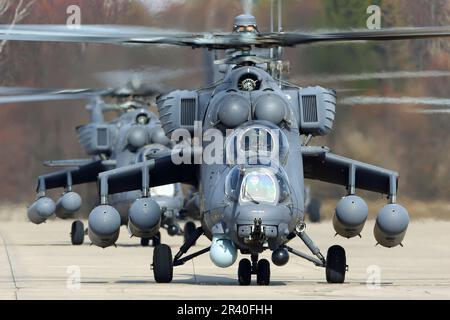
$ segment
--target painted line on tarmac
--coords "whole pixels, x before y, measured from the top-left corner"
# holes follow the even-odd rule
[[[2,240],[3,246],[5,250],[6,256],[9,264],[11,276],[15,289],[14,293],[15,297],[15,300],[18,300],[18,296],[17,294],[19,290],[19,288],[17,285],[15,274],[12,262],[11,256],[9,252],[8,246],[2,233],[1,231],[0,234],[0,239]]]

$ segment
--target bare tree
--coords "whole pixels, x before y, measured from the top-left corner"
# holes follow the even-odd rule
[[[32,6],[36,0],[32,0],[28,1],[22,0],[17,1],[9,0],[0,0],[0,17],[7,14],[11,9],[12,13],[12,18],[10,22],[11,28],[19,22],[23,20],[29,13]],[[8,41],[4,40],[0,43],[0,55],[3,51],[7,42]]]

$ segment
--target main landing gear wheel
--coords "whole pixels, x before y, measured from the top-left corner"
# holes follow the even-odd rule
[[[186,243],[194,234],[196,230],[196,226],[194,222],[190,221],[189,221],[185,224],[184,229],[184,243]],[[193,245],[194,247],[196,243],[194,241]]]
[[[142,247],[146,247],[149,246],[150,240],[149,238],[141,238],[140,242]]]
[[[260,285],[266,286],[270,284],[270,264],[268,260],[264,259],[263,259],[258,262],[257,273],[257,284]]]
[[[153,253],[153,268],[154,278],[157,283],[170,283],[173,278],[173,262],[172,253],[170,247],[164,244],[156,246]]]
[[[154,247],[156,247],[160,245],[161,243],[161,234],[159,231],[155,236],[151,238],[153,248]]]
[[[239,263],[238,272],[238,276],[239,284],[245,286],[247,286],[251,284],[252,266],[250,260],[246,259],[242,259]]]
[[[326,266],[326,279],[328,283],[344,283],[345,279],[345,275],[347,267],[346,262],[346,257],[345,250],[340,246],[336,245],[329,248],[327,253]]]
[[[84,241],[85,231],[83,222],[82,222],[78,220],[72,223],[71,232],[71,239],[72,245],[82,245]]]
[[[311,200],[308,206],[307,210],[309,217],[310,222],[313,223],[319,223],[321,219],[321,211],[320,213],[321,208],[321,204],[319,200],[315,199],[311,199]]]

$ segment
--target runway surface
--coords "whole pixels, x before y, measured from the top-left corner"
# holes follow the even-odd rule
[[[425,299],[450,299],[450,223],[426,220],[412,222],[402,248],[386,249],[376,245],[372,234],[373,222],[367,223],[361,239],[344,239],[334,236],[331,221],[308,225],[307,231],[325,255],[328,247],[334,244],[343,245],[346,249],[349,268],[345,285],[331,285],[326,283],[324,270],[292,255],[286,267],[272,267],[272,284],[267,287],[256,286],[242,287],[237,285],[237,262],[233,267],[226,269],[217,268],[210,262],[208,253],[174,270],[174,281],[170,284],[155,284],[150,268],[152,248],[140,247],[138,239],[130,239],[124,226],[116,248],[101,249],[87,244],[76,247],[72,246],[69,239],[70,221],[51,221],[38,227],[27,222],[0,222],[0,299],[222,299]],[[172,238],[163,232],[163,242],[168,243],[175,254],[182,240],[181,236]],[[307,251],[299,240],[294,240],[291,246]],[[208,245],[208,241],[204,238],[196,246],[196,251]]]

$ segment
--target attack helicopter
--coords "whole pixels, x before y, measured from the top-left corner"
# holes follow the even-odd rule
[[[260,32],[253,15],[237,16],[232,33],[204,33],[192,34],[157,30],[141,27],[113,26],[83,26],[75,30],[55,25],[21,25],[0,27],[0,40],[53,41],[134,45],[157,44],[235,51],[224,61],[229,67],[222,81],[207,88],[188,91],[175,91],[159,98],[157,102],[162,126],[167,136],[177,137],[181,149],[175,149],[169,155],[106,171],[101,163],[79,166],[77,170],[71,172],[72,184],[98,181],[100,189],[100,205],[91,212],[89,218],[89,236],[93,244],[104,248],[115,244],[120,231],[120,214],[109,200],[111,194],[140,190],[143,196],[131,205],[129,219],[136,229],[149,233],[158,228],[160,213],[148,193],[150,187],[178,183],[191,184],[198,190],[201,225],[173,257],[170,246],[159,244],[153,251],[153,272],[156,283],[172,282],[174,268],[202,254],[209,253],[212,262],[219,267],[230,267],[236,262],[238,254],[250,255],[251,261],[245,258],[239,261],[238,276],[240,285],[249,285],[255,273],[258,285],[268,285],[270,281],[270,262],[258,256],[265,250],[272,251],[272,262],[279,267],[288,264],[290,254],[303,258],[324,269],[328,283],[344,283],[347,268],[345,249],[339,246],[330,246],[325,257],[306,232],[304,200],[305,178],[345,186],[348,194],[337,203],[333,223],[336,233],[349,239],[359,235],[368,216],[368,207],[364,200],[356,195],[356,190],[361,189],[387,195],[388,204],[379,211],[374,229],[374,235],[378,244],[389,248],[401,245],[409,223],[408,211],[397,203],[398,173],[393,171],[333,154],[327,147],[310,145],[312,137],[327,135],[332,131],[336,110],[336,91],[320,87],[298,87],[282,78],[283,64],[275,55],[270,59],[253,54],[253,48],[270,48],[280,52],[283,47],[330,42],[406,40],[450,36],[450,27],[441,27],[369,30],[311,34],[295,32]],[[221,162],[207,164],[201,161],[214,139],[198,139],[203,133],[223,133]],[[41,178],[40,189],[62,187],[66,186],[67,173],[61,173]],[[211,241],[211,246],[194,253],[186,255],[194,242],[204,235]],[[294,237],[300,239],[313,254],[308,255],[289,246]],[[189,139],[192,135],[194,147],[189,148]]]
[[[27,214],[30,221],[36,224],[45,223],[54,213],[58,218],[65,219],[72,218],[80,209],[82,205],[82,200],[79,194],[73,191],[72,168],[84,165],[107,170],[144,161],[168,152],[172,146],[162,130],[158,117],[148,110],[149,103],[159,92],[154,88],[145,88],[139,85],[139,81],[132,81],[120,89],[52,89],[20,88],[0,88],[0,104],[10,103],[58,100],[91,100],[86,108],[90,114],[90,123],[76,128],[79,141],[87,155],[93,157],[89,159],[75,159],[46,161],[44,165],[51,168],[60,167],[70,168],[59,172],[55,172],[39,177],[37,201],[28,208]],[[167,229],[169,236],[184,234],[178,222],[182,215],[184,200],[184,195],[180,183],[155,187],[150,189],[150,196],[155,200],[162,217],[161,226]],[[50,198],[45,195],[46,188],[45,181],[46,177],[57,175],[65,172],[66,182],[64,192],[56,203]],[[135,200],[141,197],[140,192],[129,192],[118,194],[111,198],[111,202],[118,208],[121,215],[121,224],[127,225],[128,219],[128,207]],[[77,220],[72,223],[71,232],[71,241],[73,245],[82,245],[87,232],[82,221]],[[149,238],[135,230],[130,226],[130,234],[141,238],[141,245],[148,246],[151,240],[153,246],[161,243],[161,236],[159,232]],[[106,122],[104,114],[108,112],[114,112],[119,116],[112,121]],[[188,221],[185,226],[186,235],[195,229],[195,222]],[[106,103],[105,99],[114,100]]]

